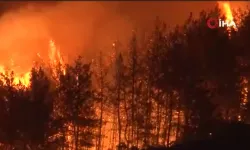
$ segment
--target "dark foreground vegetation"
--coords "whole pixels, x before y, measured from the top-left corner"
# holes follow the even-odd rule
[[[248,124],[250,120],[249,96],[248,91],[250,76],[250,15],[248,11],[238,15],[242,21],[238,25],[238,31],[231,30],[230,37],[227,28],[209,29],[206,25],[207,17],[221,15],[217,8],[210,12],[201,12],[199,19],[188,18],[185,24],[170,31],[163,22],[157,18],[155,28],[148,40],[139,40],[134,32],[128,48],[122,47],[116,42],[113,48],[115,55],[110,57],[102,52],[92,63],[86,63],[80,58],[76,60],[74,64],[66,65],[66,74],[64,74],[59,64],[57,71],[52,73],[53,68],[37,66],[32,69],[31,85],[27,87],[13,85],[12,74],[3,78],[0,87],[0,137],[1,149],[6,150],[36,150],[40,149],[51,150],[83,150],[92,148],[97,150],[106,149],[135,149],[152,146],[170,147],[169,150],[204,149],[222,149],[233,148],[237,149],[250,148],[247,141],[250,137]],[[232,122],[240,122],[229,125]]]
[[[210,128],[210,133],[214,133],[213,134],[209,134],[209,133],[202,137],[200,135],[199,139],[194,140],[190,141],[186,141],[180,144],[177,144],[169,148],[159,147],[151,147],[148,149],[153,150],[201,150],[222,149],[236,149],[245,150],[249,149],[249,144],[248,140],[250,137],[250,125],[248,125],[241,123],[235,123],[237,122],[231,123],[223,123],[221,122],[215,126]]]

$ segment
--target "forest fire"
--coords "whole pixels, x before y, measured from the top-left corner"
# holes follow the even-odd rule
[[[26,72],[28,73],[21,73],[23,74],[15,73],[13,79],[13,84],[14,84],[16,85],[21,84],[27,87],[29,84],[30,76],[30,72]],[[2,67],[1,65],[0,69],[1,67],[0,71],[3,77],[4,76],[9,76],[9,72],[7,75],[6,73],[8,72],[3,65]],[[11,71],[13,71],[12,69]]]
[[[226,20],[227,22],[231,22],[235,20],[234,19],[231,7],[229,2],[218,2],[223,14],[224,16],[225,14]],[[231,36],[232,28],[230,27],[227,28],[229,39]],[[236,32],[237,31],[237,27],[235,26],[233,26],[233,28]]]
[[[13,84],[16,85],[22,85],[26,87],[28,87],[30,83],[31,73],[30,71],[22,72],[15,70],[14,62],[11,58],[11,63],[7,70],[6,68],[8,68],[4,66],[0,66],[0,71],[2,75],[2,77],[7,76],[11,76],[11,72],[13,71]],[[49,40],[49,48],[48,52],[49,58],[49,64],[52,70],[53,74],[56,74],[56,71],[57,69],[59,63],[61,68],[63,73],[65,74],[64,64],[65,66],[65,64],[61,55],[60,51],[56,46],[54,41],[53,40]],[[39,53],[37,53],[37,56],[41,59],[43,59]],[[32,68],[32,64],[30,64],[30,68]],[[20,67],[19,65],[18,67]]]
[[[233,16],[230,4],[227,2],[218,2],[223,4],[221,4],[222,6],[222,10],[225,15],[225,16],[228,21],[232,21],[233,20]]]
[[[241,111],[238,116],[238,120],[241,121],[242,121],[242,112],[244,112],[246,108],[246,104],[248,103],[248,79],[245,77],[244,76],[240,77],[241,79],[241,84],[240,82],[241,88],[241,99],[240,101]],[[225,15],[227,21],[233,21],[234,19],[231,7],[229,2],[219,2],[220,5],[222,10]],[[228,32],[229,39],[230,37],[231,39],[231,36],[232,28],[227,28]],[[238,30],[237,27],[233,27],[234,31],[237,31]],[[239,64],[242,65],[246,65],[244,64]]]
[[[246,123],[250,121],[249,89],[249,79],[250,53],[248,53],[250,35],[249,22],[235,28],[229,28],[216,24],[214,30],[207,29],[203,21],[211,14],[218,11],[218,6],[209,12],[200,13],[200,18],[192,17],[182,25],[178,25],[174,30],[168,29],[166,23],[158,18],[152,31],[138,25],[138,29],[132,32],[129,43],[123,43],[118,36],[112,40],[117,42],[107,42],[108,48],[99,49],[99,55],[81,55],[77,59],[73,59],[74,55],[80,54],[76,50],[85,50],[75,39],[82,39],[76,35],[69,36],[71,32],[65,32],[68,24],[59,29],[60,24],[49,26],[41,25],[39,29],[35,28],[34,24],[38,26],[43,22],[49,21],[49,16],[54,13],[42,13],[45,17],[38,23],[34,22],[35,15],[28,19],[24,17],[13,17],[12,20],[18,20],[16,24],[11,22],[9,18],[5,19],[3,24],[13,25],[14,32],[3,28],[0,21],[0,31],[7,31],[0,38],[8,38],[0,44],[0,50],[7,53],[2,58],[0,68],[3,84],[0,84],[0,149],[10,150],[14,149],[23,150],[27,149],[34,150],[42,149],[49,150],[81,150],[85,149],[92,150],[140,150],[144,149],[149,150],[153,147],[170,147],[191,141],[195,139],[216,139],[220,143],[216,133],[222,127],[229,122]],[[218,2],[221,15],[226,16],[219,19],[213,17],[214,21],[222,21],[226,23],[235,20],[229,2]],[[95,44],[92,49],[91,39],[96,43],[95,37],[87,36],[90,40],[79,40],[92,50],[96,54],[95,47],[102,45]],[[73,58],[65,61],[62,56],[67,50],[75,54],[68,53],[67,58]],[[33,31],[24,26],[32,22]],[[13,84],[8,83],[12,75],[9,71],[13,71]],[[56,18],[62,16],[63,12],[57,12]],[[94,35],[102,37],[98,30]],[[61,37],[66,35],[72,39]],[[59,10],[65,10],[59,6]],[[77,31],[81,29],[71,28]],[[73,24],[70,19],[69,24]],[[145,39],[140,38],[145,35]],[[23,56],[19,57],[21,52]],[[145,32],[142,36],[141,32]]]
[[[52,40],[50,40],[49,43],[49,48],[50,46],[49,53],[49,58],[50,64],[53,70],[53,74],[56,74],[56,71],[57,67],[61,67],[60,68],[64,75],[66,72],[66,71],[64,67],[65,63],[61,55],[59,48],[57,48],[54,41]],[[56,66],[59,65],[61,66]]]

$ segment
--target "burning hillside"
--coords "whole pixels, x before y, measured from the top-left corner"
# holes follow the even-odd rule
[[[66,149],[70,150],[93,149],[128,149],[128,147],[145,147],[152,145],[172,146],[176,142],[196,135],[197,128],[210,117],[212,118],[214,107],[210,102],[211,95],[217,92],[202,86],[213,78],[217,79],[218,73],[226,67],[234,69],[243,64],[234,64],[229,67],[225,65],[214,71],[215,66],[209,66],[214,60],[205,56],[206,60],[199,56],[195,57],[197,51],[204,50],[204,54],[211,53],[211,48],[201,44],[202,49],[197,49],[197,41],[202,40],[201,35],[208,39],[217,39],[215,49],[223,41],[226,48],[232,39],[228,38],[223,39],[206,28],[195,28],[199,22],[195,21],[187,25],[195,25],[194,32],[183,32],[179,30],[170,35],[165,32],[165,24],[159,24],[146,44],[141,47],[135,34],[129,44],[129,48],[125,48],[113,42],[121,37],[125,40],[132,26],[122,19],[117,22],[110,22],[120,17],[113,15],[106,15],[102,4],[88,3],[90,5],[82,5],[75,3],[69,3],[75,10],[65,5],[58,5],[45,11],[34,11],[31,6],[28,10],[21,10],[5,14],[0,21],[0,51],[3,56],[0,63],[0,73],[4,76],[9,76],[10,70],[14,72],[13,81],[14,85],[21,84],[28,88],[21,89],[15,88],[7,90],[5,86],[1,87],[0,102],[0,143],[13,148],[21,145],[25,147],[33,146],[35,150],[43,146],[47,149]],[[234,108],[229,110],[238,111],[235,116],[226,118],[221,112],[219,117],[228,120],[236,116],[238,121],[241,121],[245,114],[240,111],[247,107],[248,99],[248,77],[241,75],[237,76],[228,69],[231,76],[238,79],[234,85],[240,85],[240,100],[238,99],[242,108]],[[95,58],[91,65],[81,61],[81,57],[71,64],[67,65],[67,71],[64,66],[66,62],[63,56],[76,55],[83,51],[85,56],[88,47],[92,44],[98,47],[104,43],[110,47],[110,51],[114,52],[111,57],[107,57],[105,48],[96,59],[96,51],[88,51],[90,55],[89,59]],[[229,22],[234,19],[231,7],[228,2],[219,2],[222,13]],[[33,73],[30,69],[37,64],[51,68],[49,74],[44,75],[44,70]],[[218,77],[217,84],[226,89],[231,84],[224,80],[228,74],[221,73],[223,77]],[[52,83],[48,80],[52,76],[57,76],[56,85],[50,90]],[[101,24],[96,18],[107,18],[105,24]],[[212,45],[214,41],[199,41],[199,44],[207,43]],[[231,94],[235,90],[233,85],[227,92]],[[225,64],[234,56],[228,55]],[[101,27],[106,27],[107,31],[101,32]],[[86,9],[89,13],[80,13]],[[182,30],[188,30],[186,24]],[[224,53],[218,59],[224,59]],[[103,39],[98,43],[97,37]],[[77,22],[75,18],[83,18]],[[93,6],[97,9],[87,9]],[[213,74],[208,77],[207,72]],[[228,29],[229,38],[231,29]],[[120,34],[119,27],[123,30]],[[30,80],[34,75],[34,80]]]
[[[114,15],[113,8],[120,7],[122,6],[119,2],[108,6],[112,8],[109,12],[104,8],[105,4],[94,3],[82,4],[73,2],[71,3],[61,3],[57,5],[52,4],[52,7],[40,7],[36,10],[36,5],[28,4],[15,10],[13,10],[7,13],[3,14],[0,20],[0,52],[2,53],[0,67],[1,72],[4,73],[11,70],[15,72],[15,77],[14,81],[16,84],[20,81],[27,86],[28,82],[29,71],[32,66],[34,61],[37,61],[37,57],[41,57],[44,62],[48,62],[53,64],[57,62],[64,64],[61,54],[62,52],[66,56],[72,59],[77,55],[83,53],[89,57],[88,58],[96,56],[96,53],[92,50],[86,49],[94,46],[89,45],[99,45],[94,49],[105,49],[105,51],[111,51],[107,49],[112,49],[110,45],[114,40],[118,39],[122,41],[126,41],[130,35],[133,25],[120,15]],[[233,18],[229,3],[223,2],[219,2],[222,9],[228,20],[232,20]],[[51,40],[50,40],[52,36],[56,42],[63,49],[59,50],[55,50],[55,46]],[[102,30],[99,29],[100,24],[102,24]],[[92,13],[91,18],[88,14]],[[101,40],[96,38],[102,37]],[[108,19],[110,23],[106,23]],[[79,19],[84,17],[84,20]],[[105,20],[106,18],[106,22],[102,23]]]

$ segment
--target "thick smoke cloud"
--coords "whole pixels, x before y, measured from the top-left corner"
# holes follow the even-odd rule
[[[2,15],[0,19],[0,45],[1,61],[8,62],[10,58],[22,65],[30,64],[38,51],[45,60],[48,55],[48,41],[51,37],[60,48],[63,54],[70,59],[76,55],[81,54],[94,57],[100,50],[105,51],[111,51],[112,42],[118,39],[123,43],[124,47],[128,46],[125,43],[130,39],[133,28],[141,31],[149,29],[153,27],[153,19],[154,21],[157,15],[169,25],[181,24],[188,16],[190,12],[192,12],[197,15],[202,9],[208,9],[214,7],[217,2],[52,2],[34,3],[23,2],[15,3],[0,3]]]

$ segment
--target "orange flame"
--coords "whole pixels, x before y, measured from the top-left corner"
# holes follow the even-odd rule
[[[13,71],[14,73],[13,80],[13,84],[16,85],[20,84],[26,87],[28,87],[30,82],[30,72],[17,72],[14,68],[8,69],[6,69],[6,67],[2,65],[0,67],[0,72],[3,76],[7,76],[10,74],[8,73],[7,75],[8,70]],[[5,82],[5,80],[1,80],[5,83],[3,84],[7,84]],[[13,66],[12,64],[11,66]],[[13,64],[13,61],[12,62]]]
[[[221,4],[223,12],[225,16],[227,21],[233,21],[233,16],[231,8],[230,3],[226,2],[219,2],[219,4]]]
[[[11,58],[10,63],[10,70],[14,72],[13,83],[15,85],[21,84],[22,85],[26,87],[28,87],[30,85],[30,81],[31,73],[30,71],[23,72],[19,72],[19,71],[15,69],[14,61]],[[55,73],[56,68],[55,68],[58,63],[62,65],[64,65],[65,64],[62,58],[61,54],[59,50],[56,46],[53,40],[50,40],[49,43],[49,59],[51,66],[53,70],[53,73]],[[5,66],[4,65],[0,65],[0,72],[3,76],[7,76],[7,70]],[[40,54],[41,53],[37,53],[37,56],[42,59],[42,58]],[[63,67],[62,69],[63,73],[65,73],[65,69]],[[4,80],[2,81],[5,82]],[[3,83],[5,84],[7,83]]]
[[[218,2],[219,6],[223,12],[224,16],[225,14],[226,20],[227,21],[229,22],[234,21],[234,19],[230,3],[228,2]],[[228,27],[227,29],[228,33],[228,36],[231,37],[231,33],[232,29]],[[233,26],[233,28],[236,32],[237,31],[237,27]]]
[[[49,53],[50,65],[52,66],[53,72],[55,75],[56,73],[56,65],[60,64],[61,66],[62,64],[62,68],[60,68],[63,73],[65,74],[66,72],[64,66],[65,64],[61,55],[59,48],[57,48],[54,41],[52,40],[50,40],[49,43],[50,49]]]

